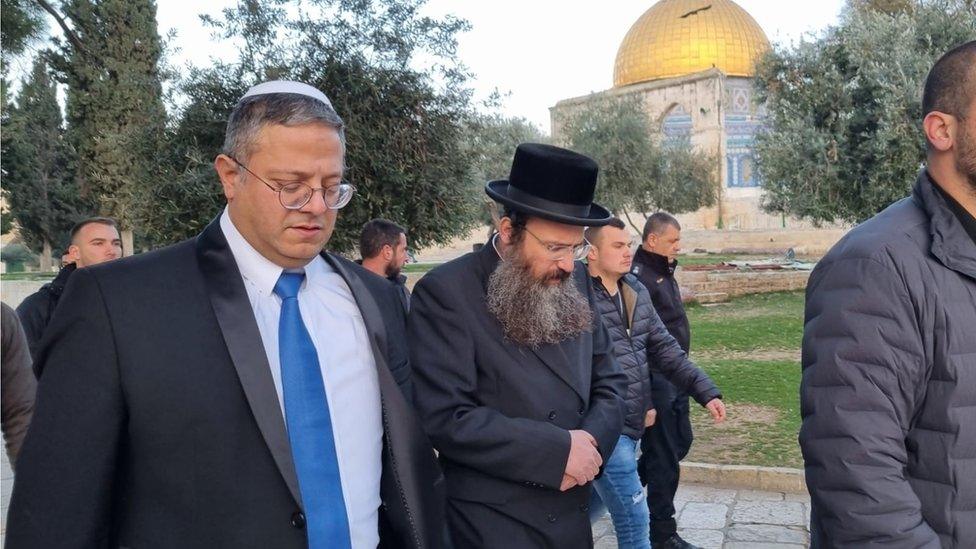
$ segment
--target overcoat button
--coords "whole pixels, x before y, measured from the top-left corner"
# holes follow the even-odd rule
[[[556,412],[554,411],[550,411],[548,415],[548,419],[551,421],[556,419]]]
[[[547,518],[548,522],[551,523],[555,523],[557,519],[556,518],[554,515],[550,514],[549,514]]]
[[[579,507],[580,511],[585,513],[589,511],[590,507],[588,504],[581,504]]]
[[[291,525],[296,528],[301,529],[305,527],[306,523],[306,519],[304,514],[300,512],[294,512],[291,517]]]
[[[585,412],[583,408],[581,408],[578,410],[578,414],[581,416],[583,416]]]

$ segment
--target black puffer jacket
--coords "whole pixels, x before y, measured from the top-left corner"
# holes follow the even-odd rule
[[[16,312],[20,320],[27,338],[31,356],[36,360],[42,337],[48,325],[71,275],[76,269],[76,263],[71,263],[61,269],[55,279],[45,284],[36,292],[26,297],[16,308]],[[35,361],[34,366],[35,375],[39,378],[41,373]]]
[[[594,288],[597,299],[596,307],[613,340],[615,359],[627,377],[628,383],[624,396],[625,406],[625,422],[623,434],[635,439],[640,438],[644,430],[644,417],[647,411],[653,408],[651,396],[651,374],[662,375],[679,389],[692,395],[702,405],[721,396],[716,386],[706,374],[691,362],[676,340],[670,334],[653,306],[648,291],[638,279],[629,273],[621,279],[620,292],[629,321],[626,326],[616,302],[616,296],[611,296],[599,278],[594,278]]]
[[[807,290],[802,362],[801,409],[803,420],[800,436],[808,487],[812,497],[812,543],[815,548],[976,548],[976,246],[923,170],[911,195],[854,229],[834,247],[812,273]]]

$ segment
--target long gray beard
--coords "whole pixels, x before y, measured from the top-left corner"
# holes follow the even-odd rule
[[[506,338],[517,344],[533,348],[572,339],[592,330],[593,316],[588,300],[577,288],[572,276],[566,276],[558,284],[550,285],[534,279],[529,268],[513,249],[489,277],[486,300],[488,309],[500,323]]]

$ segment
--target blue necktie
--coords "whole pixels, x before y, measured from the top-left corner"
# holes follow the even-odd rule
[[[351,547],[350,532],[343,495],[328,402],[316,350],[301,316],[297,295],[305,274],[283,272],[273,290],[282,300],[279,327],[279,355],[285,413],[294,464],[296,468],[306,519],[309,549],[346,549]]]

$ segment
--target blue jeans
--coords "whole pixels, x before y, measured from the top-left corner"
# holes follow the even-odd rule
[[[594,481],[594,489],[592,493],[590,508],[591,521],[602,516],[604,508],[608,509],[616,531],[619,549],[650,549],[649,533],[649,516],[645,494],[638,475],[636,452],[639,441],[624,435],[619,440],[613,452],[604,467],[603,475]]]

